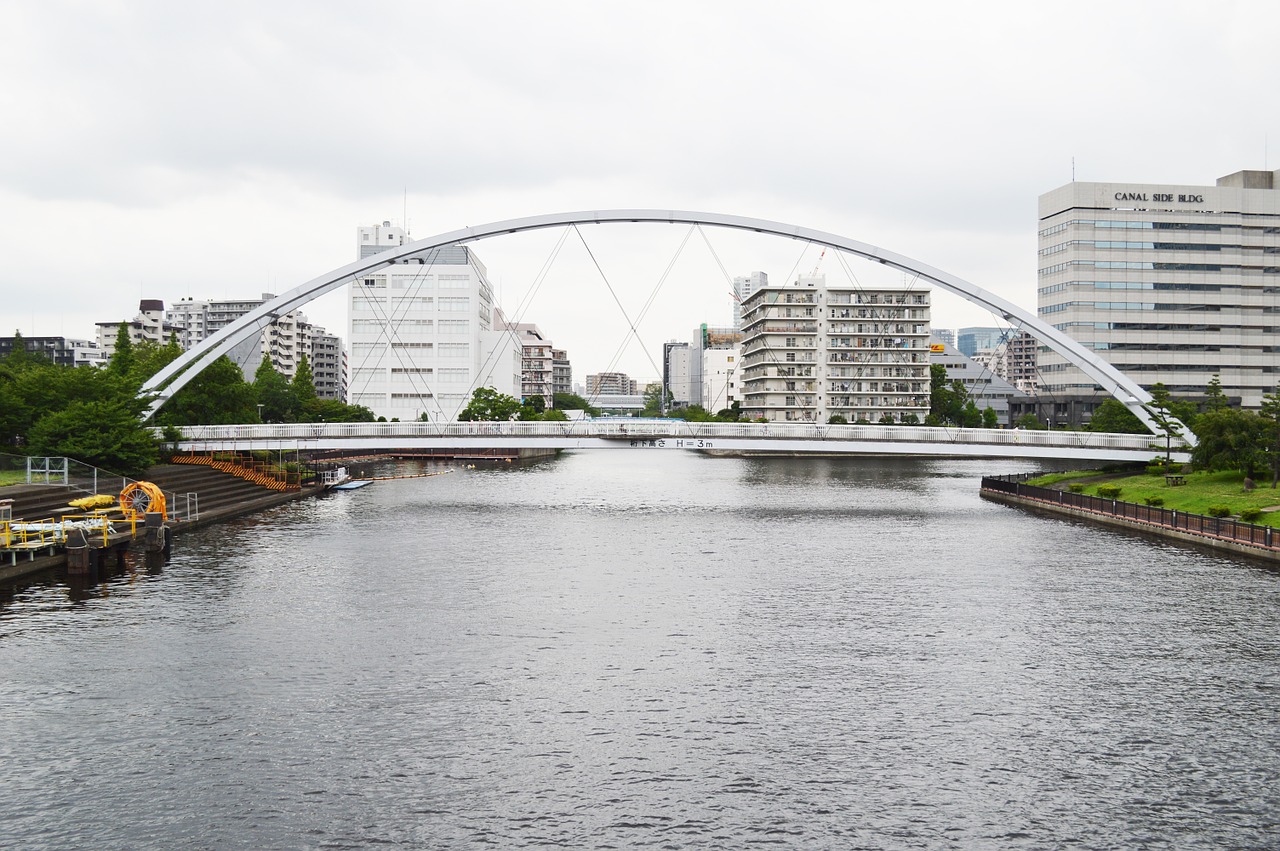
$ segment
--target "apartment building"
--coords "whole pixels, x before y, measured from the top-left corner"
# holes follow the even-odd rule
[[[837,414],[850,422],[922,422],[929,409],[929,356],[930,292],[926,289],[907,287],[828,287],[823,275],[799,278],[792,286],[761,288],[744,302],[741,377],[744,413],[751,417],[783,422],[826,422]]]

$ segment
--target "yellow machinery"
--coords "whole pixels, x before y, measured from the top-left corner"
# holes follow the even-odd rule
[[[166,503],[163,491],[151,482],[140,481],[130,483],[120,492],[119,503],[127,518],[140,518],[149,512],[159,512],[163,519],[167,520]]]

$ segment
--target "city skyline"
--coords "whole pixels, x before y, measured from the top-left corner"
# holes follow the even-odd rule
[[[132,317],[139,299],[218,299],[285,291],[348,261],[352,228],[390,219],[420,238],[470,225],[539,213],[625,207],[701,210],[766,218],[851,236],[945,270],[1035,311],[1037,196],[1072,179],[1202,185],[1236,169],[1277,167],[1267,142],[1280,136],[1276,115],[1257,109],[1280,65],[1267,42],[1280,13],[1258,2],[1212,8],[1142,2],[1063,18],[1051,9],[929,5],[902,10],[755,4],[651,4],[632,10],[588,4],[502,5],[502,15],[476,7],[392,6],[374,18],[332,3],[309,6],[305,29],[292,9],[232,3],[214,13],[134,2],[58,15],[53,7],[22,2],[0,42],[8,112],[21,130],[0,141],[0,208],[7,245],[0,333],[90,337],[95,322]],[[560,231],[486,240],[474,246],[492,276],[498,302],[511,319],[538,323],[572,357],[576,375],[617,370],[638,378],[660,374],[661,344],[701,323],[729,324],[731,278],[762,270],[778,285],[820,267],[834,284],[849,274],[868,284],[889,283],[864,264],[785,240],[671,226],[598,227],[568,233],[555,260]],[[934,320],[941,328],[998,324],[977,309],[935,290]],[[335,293],[305,308],[315,323],[344,334],[344,298]],[[1133,98],[1123,85],[1156,69],[1164,82]],[[411,33],[438,33],[421,50]],[[1234,120],[1213,122],[1203,103]],[[631,322],[641,339],[623,347]]]

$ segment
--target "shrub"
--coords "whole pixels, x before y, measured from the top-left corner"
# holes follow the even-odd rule
[[[1099,496],[1109,499],[1118,499],[1123,489],[1116,485],[1100,485],[1097,490]]]
[[[1224,518],[1230,516],[1232,512],[1229,506],[1225,505],[1212,505],[1207,508],[1206,512],[1209,516],[1217,518]]]
[[[1168,465],[1167,472],[1170,474],[1179,474],[1183,472],[1183,464],[1173,463]]]
[[[1165,474],[1165,469],[1162,463],[1159,465],[1150,465],[1146,467],[1146,470],[1149,475],[1156,476],[1160,476]]]
[[[1074,493],[1082,493],[1084,489],[1084,485],[1081,483],[1072,483],[1068,485],[1069,492]]]
[[[1154,507],[1158,507],[1163,506],[1164,502],[1163,498],[1158,496],[1156,496],[1143,498],[1146,505]]]
[[[1258,520],[1263,512],[1261,509],[1255,507],[1251,507],[1242,510],[1238,513],[1242,521],[1252,523]]]

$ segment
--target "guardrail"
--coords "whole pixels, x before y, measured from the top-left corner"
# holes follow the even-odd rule
[[[1273,527],[1254,524],[1230,518],[1219,518],[1187,512],[1025,484],[1026,479],[1044,474],[1033,473],[1019,475],[982,477],[981,489],[1083,510],[1167,529],[1274,550],[1280,542],[1280,536]]]
[[[1113,449],[1164,454],[1155,436],[1071,431],[1045,431],[1010,429],[975,429],[897,425],[837,425],[802,423],[701,423],[672,420],[647,420],[613,418],[562,422],[450,422],[259,424],[255,425],[182,426],[183,441],[217,441],[350,439],[354,438],[386,440],[459,437],[472,438],[523,437],[633,439],[682,438],[732,438],[843,441],[946,443],[978,445]],[[1185,447],[1174,446],[1174,452],[1185,452]]]
[[[0,549],[13,549],[64,545],[68,531],[75,528],[85,531],[87,537],[101,536],[103,547],[108,546],[111,535],[119,531],[118,526],[128,527],[131,537],[137,537],[137,517],[125,517],[109,512],[95,512],[86,514],[70,514],[34,520],[0,520]]]

